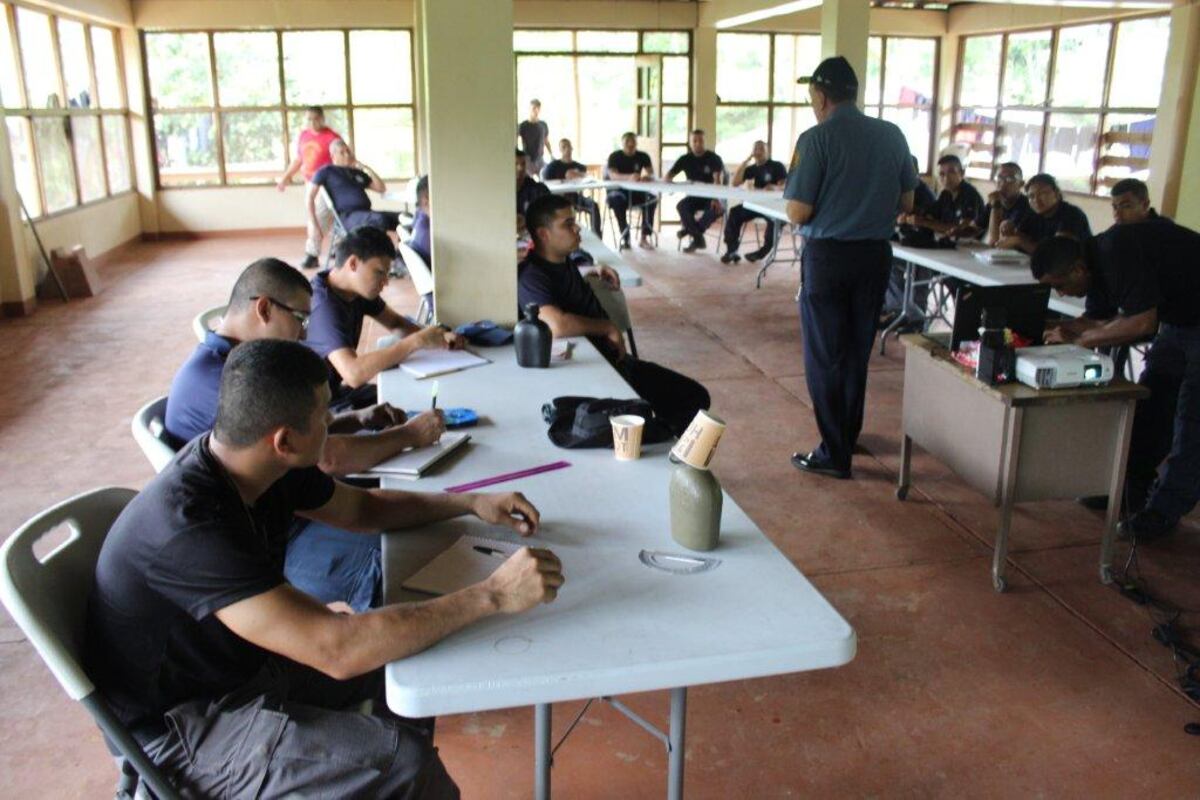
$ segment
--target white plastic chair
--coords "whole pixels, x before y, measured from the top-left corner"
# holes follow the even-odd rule
[[[614,289],[604,282],[598,273],[594,272],[586,275],[586,280],[606,314],[616,327],[624,333],[628,339],[630,353],[634,358],[638,357],[633,331],[631,317],[626,299],[623,292],[620,288]]]
[[[207,335],[223,317],[229,307],[225,304],[213,307],[199,313],[193,320],[192,324],[194,333],[199,341],[203,343]]]
[[[84,705],[107,739],[111,750],[126,759],[121,766],[122,780],[117,789],[131,797],[139,779],[145,782],[160,800],[179,798],[178,794],[144,752],[104,700],[82,666],[87,603],[100,550],[113,522],[136,493],[131,489],[108,487],[78,495],[38,514],[16,531],[0,549],[0,600],[70,698]],[[40,559],[33,547],[45,534],[64,524],[71,529],[71,537]]]
[[[163,396],[151,401],[138,410],[131,423],[133,437],[151,464],[157,474],[174,458],[176,452],[161,437],[163,432],[167,397]]]
[[[434,288],[434,278],[429,267],[421,256],[410,246],[404,242],[400,242],[396,247],[404,263],[407,268],[415,289],[421,297],[421,302],[416,315],[416,324],[421,325],[427,325],[431,323],[434,317],[432,299]]]

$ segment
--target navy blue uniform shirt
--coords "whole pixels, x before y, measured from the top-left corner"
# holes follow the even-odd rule
[[[428,267],[432,270],[431,249],[431,236],[429,216],[422,210],[418,209],[414,216],[412,232],[408,245],[422,257]]]
[[[612,172],[623,174],[640,174],[644,169],[653,172],[653,164],[648,154],[637,149],[631,157],[622,150],[616,150],[607,158],[605,173],[605,178]]]
[[[1196,259],[1200,249],[1200,233],[1160,218],[1137,223],[1115,225],[1085,244],[1086,259],[1092,279],[1087,296],[1085,316],[1095,319],[1109,319],[1117,315],[1133,316],[1155,308],[1160,322],[1182,327],[1200,326],[1200,267]]]
[[[932,206],[924,213],[938,222],[955,224],[968,223],[976,223],[986,207],[985,202],[976,188],[964,180],[959,187],[959,192],[956,198],[948,189],[941,192]]]
[[[336,211],[340,216],[349,212],[371,209],[371,201],[365,190],[371,183],[371,178],[367,173],[359,169],[328,164],[320,169],[313,177],[312,183],[324,187]]]
[[[328,284],[329,269],[315,274],[311,281],[313,287],[312,310],[304,344],[326,360],[330,373],[331,390],[335,399],[345,393],[346,389],[341,376],[328,360],[330,354],[345,347],[356,351],[361,335],[364,316],[378,316],[387,306],[381,297],[371,300],[356,296],[349,300],[343,299]]]
[[[521,186],[516,192],[516,208],[518,213],[523,215],[531,202],[537,198],[549,194],[549,189],[544,185],[534,180],[533,178],[526,176]]]
[[[1027,197],[1023,194],[1018,194],[1011,207],[1005,207],[1001,204],[1002,221],[1008,221],[1018,228],[1026,215],[1034,213],[1029,204]],[[993,207],[993,203],[987,203],[981,211],[976,221],[977,226],[986,232],[990,225],[990,220]]]
[[[787,169],[781,162],[774,160],[767,160],[761,165],[754,163],[750,164],[743,172],[743,180],[753,180],[755,188],[760,189],[785,181],[787,176]]]
[[[541,171],[541,178],[544,180],[566,180],[567,172],[574,170],[586,173],[586,166],[576,161],[564,161],[561,159],[555,159],[547,164]]]
[[[706,151],[698,157],[689,150],[678,158],[666,176],[668,181],[682,171],[691,182],[713,183],[717,175],[724,171],[724,162],[714,151]]]
[[[1070,235],[1081,242],[1086,242],[1092,235],[1087,218],[1082,210],[1064,200],[1059,202],[1052,214],[1047,217],[1030,210],[1017,225],[1017,232],[1033,239],[1037,243],[1062,233]]]
[[[164,419],[165,439],[175,450],[201,434],[211,431],[215,424],[221,375],[228,355],[236,343],[211,331],[206,334],[205,341],[197,346],[175,375],[169,391]]]

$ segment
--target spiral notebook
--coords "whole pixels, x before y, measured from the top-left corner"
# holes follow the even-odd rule
[[[399,365],[402,370],[418,379],[424,379],[492,363],[489,360],[469,350],[420,350],[410,355]]]
[[[416,479],[452,452],[464,445],[470,438],[469,433],[444,433],[438,443],[425,447],[408,449],[375,465],[366,472],[350,477],[375,477],[384,476]]]
[[[504,541],[469,535],[464,535],[402,584],[404,589],[434,595],[445,595],[468,587],[486,579],[502,565],[505,560],[520,549],[522,545]]]

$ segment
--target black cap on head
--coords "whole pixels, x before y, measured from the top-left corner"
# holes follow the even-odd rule
[[[855,73],[848,60],[841,56],[835,56],[822,60],[811,76],[798,78],[797,82],[804,84],[810,83],[821,89],[830,89],[840,92],[856,92],[859,84]]]

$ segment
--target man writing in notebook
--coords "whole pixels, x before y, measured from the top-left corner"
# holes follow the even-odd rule
[[[398,530],[467,515],[529,536],[539,528],[539,511],[519,494],[432,494],[358,489],[336,482],[316,468],[326,440],[330,392],[324,362],[298,343],[267,339],[239,345],[231,354],[222,375],[215,430],[194,440],[126,507],[112,526],[99,555],[89,602],[84,664],[118,718],[185,796],[458,798],[459,792],[437,755],[428,730],[392,714],[385,703],[383,666],[416,654],[473,623],[496,614],[516,614],[554,600],[564,581],[559,560],[549,550],[522,548],[482,582],[432,600],[391,605],[360,614],[336,614],[285,580],[282,554],[292,513],[355,531]],[[344,710],[368,698],[375,701],[372,715]]]
[[[335,409],[360,408],[375,402],[376,390],[370,383],[381,371],[394,367],[420,349],[459,349],[465,345],[464,338],[437,325],[420,328],[387,305],[380,295],[388,283],[390,268],[396,252],[391,239],[380,229],[363,227],[351,231],[337,246],[334,269],[319,272],[312,280],[314,302],[305,343],[328,362]],[[370,316],[400,337],[390,345],[361,354],[357,351],[365,316]]]

